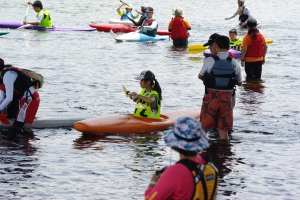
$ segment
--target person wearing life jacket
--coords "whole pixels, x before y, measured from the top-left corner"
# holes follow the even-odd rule
[[[132,8],[131,6],[126,4],[125,10],[126,10],[125,12],[121,10],[121,7],[125,5],[125,3],[122,3],[116,10],[120,16],[120,19],[123,20],[128,20],[128,17],[132,18],[130,19],[135,19],[139,17],[139,13],[138,11],[136,15],[134,15],[132,13]]]
[[[206,133],[210,129],[218,128],[219,137],[222,139],[229,140],[228,131],[231,131],[233,126],[233,108],[232,97],[235,92],[235,85],[241,85],[242,83],[241,68],[237,61],[228,55],[229,45],[229,37],[221,35],[217,37],[215,41],[217,56],[209,57],[205,60],[202,68],[198,76],[199,79],[203,80],[205,87],[205,97],[204,95],[200,116],[200,120],[203,129]],[[209,40],[207,43],[211,49],[212,40]]]
[[[173,46],[178,47],[184,47],[188,46],[188,39],[189,35],[187,31],[187,30],[191,30],[191,27],[189,23],[186,19],[183,18],[183,13],[182,9],[178,7],[178,8],[173,9],[173,15],[175,15],[175,17],[171,19],[171,20],[169,23],[168,29],[171,33],[171,37],[173,41]]]
[[[138,117],[155,118],[160,118],[160,112],[162,96],[162,91],[160,87],[159,83],[156,79],[154,74],[149,70],[146,70],[141,72],[141,74],[137,77],[135,77],[135,79],[140,81],[140,85],[142,89],[142,90],[139,95],[135,92],[132,92],[128,94],[129,98],[136,102],[139,107],[136,106],[134,113],[134,116]]]
[[[230,16],[225,18],[225,20],[228,20],[235,17],[235,16],[239,15],[239,19],[240,23],[239,23],[241,26],[246,28],[246,26],[248,19],[254,18],[248,6],[245,5],[245,0],[238,0],[238,7],[237,11]]]
[[[156,19],[153,18],[153,8],[151,7],[147,7],[145,10],[147,17],[143,22],[142,26],[140,28],[140,33],[153,37],[155,37],[157,32],[158,24],[156,20]]]
[[[36,13],[37,21],[35,22],[29,22],[25,20],[22,22],[25,24],[35,25],[40,27],[51,28],[52,28],[52,22],[50,14],[48,11],[43,9],[43,5],[42,5],[41,1],[37,0],[36,2],[35,0],[33,4],[31,1],[28,1],[28,4],[32,5],[33,8],[37,14]]]
[[[242,39],[237,37],[237,31],[236,29],[232,29],[229,31],[230,43],[230,48],[233,49],[241,51],[242,49],[242,45],[241,47],[242,41]]]
[[[241,64],[244,68],[245,65],[245,70],[247,77],[248,78],[252,79],[253,78],[259,79],[261,78],[262,70],[262,66],[265,62],[265,58],[267,51],[268,47],[266,43],[266,41],[263,35],[259,31],[256,26],[257,26],[257,21],[254,19],[249,19],[247,23],[247,26],[248,32],[243,38],[242,45],[243,51],[242,49]]]
[[[175,200],[190,199],[215,199],[218,189],[218,171],[217,169],[210,159],[201,156],[200,152],[209,147],[208,140],[206,134],[202,129],[200,122],[196,119],[192,117],[179,117],[177,120],[173,128],[164,132],[164,140],[167,146],[168,146],[179,154],[179,161],[174,164],[156,172],[151,179],[147,189],[144,194],[144,199],[149,200],[154,200],[171,199]]]
[[[21,69],[14,67],[11,65],[4,65],[4,62],[0,62],[0,67],[1,81],[3,82],[5,89],[5,99],[1,102],[0,107],[0,112],[3,113],[7,106],[12,109],[18,108],[17,109],[17,112],[13,114],[15,119],[11,129],[13,130],[12,134],[21,133],[23,132],[22,128],[26,122],[27,123],[32,124],[34,120],[36,114],[40,103],[40,98],[37,90],[33,87],[32,82],[30,77],[24,73]],[[10,104],[13,102],[18,102],[17,106],[14,104]]]
[[[149,5],[144,5],[142,6],[141,7],[141,14],[142,12],[140,19],[139,17],[139,21],[136,22],[136,21],[131,18],[128,19],[133,22],[135,26],[141,26],[147,17],[146,13],[145,11],[148,6]]]

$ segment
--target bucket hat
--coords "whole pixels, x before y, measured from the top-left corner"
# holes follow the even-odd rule
[[[199,151],[208,148],[209,144],[208,145],[208,140],[206,136],[206,134],[202,129],[201,123],[199,121],[192,117],[182,117],[178,118],[173,128],[164,132],[164,140],[165,142],[168,146],[177,148],[188,151]]]

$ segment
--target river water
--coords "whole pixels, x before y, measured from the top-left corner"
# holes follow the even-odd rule
[[[8,35],[0,37],[0,55],[6,62],[22,68],[32,69],[44,75],[46,82],[40,91],[41,103],[37,117],[57,116],[59,117],[115,114],[133,112],[133,103],[124,96],[121,85],[125,85],[130,91],[140,91],[139,84],[132,78],[147,68],[153,71],[161,85],[164,97],[162,111],[184,109],[200,109],[204,92],[203,84],[197,78],[204,59],[202,54],[191,55],[185,50],[172,48],[172,41],[157,42],[153,44],[141,43],[115,43],[109,33],[96,32],[42,32],[27,30],[11,30]],[[234,131],[230,142],[222,142],[210,134],[210,148],[205,152],[212,156],[219,171],[219,188],[217,199],[299,199],[300,191],[299,123],[300,116],[299,105],[299,33],[299,1],[252,0],[247,2],[259,24],[259,28],[266,38],[275,40],[269,48],[260,83],[243,82],[237,91],[237,102],[234,111]],[[164,145],[161,132],[129,136],[123,135],[85,136],[73,129],[38,129],[16,141],[11,141],[1,134],[0,143],[1,160],[0,165],[0,199],[143,199],[143,194],[154,170],[176,162],[179,156]],[[224,18],[236,10],[236,1],[205,1],[151,0],[160,29],[167,29],[172,7],[181,6],[186,17],[192,25],[190,43],[205,43],[213,32],[227,35],[230,28],[237,28],[240,35],[244,35],[246,31],[239,28],[237,18],[225,22]],[[55,26],[67,26],[88,27],[89,22],[107,23],[110,18],[118,18],[116,11],[119,1],[108,1],[51,0],[43,1],[45,9],[50,10]],[[0,20],[22,20],[26,12],[26,1],[2,0],[0,7]],[[137,0],[129,2],[135,10],[145,3]],[[26,19],[35,20],[35,13],[31,8]]]

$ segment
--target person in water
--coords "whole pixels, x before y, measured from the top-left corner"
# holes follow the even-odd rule
[[[248,19],[254,18],[251,13],[249,7],[245,5],[245,0],[238,0],[238,7],[237,11],[230,16],[225,18],[225,20],[228,20],[235,17],[235,16],[239,15],[239,19],[240,23],[241,26],[246,28],[247,23]]]
[[[155,37],[157,32],[158,24],[156,20],[156,19],[153,18],[153,8],[151,7],[147,7],[145,10],[147,17],[144,21],[141,27],[140,28],[140,33],[153,37]]]
[[[191,30],[191,27],[188,21],[189,20],[184,19],[183,17],[183,13],[182,9],[178,7],[178,8],[173,9],[173,15],[175,15],[175,17],[170,20],[168,27],[169,32],[171,32],[171,37],[173,41],[173,46],[178,47],[184,47],[188,46],[188,39],[189,35],[187,31],[187,30]]]
[[[241,51],[242,49],[242,45],[241,47],[242,41],[242,39],[237,37],[238,35],[237,36],[237,31],[236,29],[232,29],[229,31],[230,43],[230,48]]]
[[[233,108],[232,97],[235,92],[235,85],[242,85],[242,79],[240,66],[237,61],[228,55],[229,45],[230,47],[229,38],[226,36],[218,36],[215,41],[217,56],[209,57],[205,60],[202,68],[198,76],[199,79],[203,80],[205,87],[205,96],[204,96],[200,115],[200,119],[203,129],[206,133],[210,129],[218,128],[219,137],[222,139],[229,140],[228,131],[232,131],[233,123]]]
[[[132,13],[132,8],[131,6],[126,4],[125,10],[126,10],[125,12],[121,10],[121,7],[125,5],[125,3],[122,3],[116,10],[121,17],[121,20],[128,20],[128,16],[129,17],[133,19],[135,19],[139,17],[139,14],[138,11],[136,15],[134,15]]]
[[[247,23],[248,32],[243,38],[242,45],[243,51],[242,49],[241,64],[244,68],[245,65],[245,71],[247,75],[247,78],[251,78],[249,79],[255,78],[259,79],[261,78],[262,70],[262,66],[265,62],[265,58],[267,51],[268,47],[266,43],[266,41],[263,35],[259,31],[256,26],[257,26],[257,21],[254,19],[249,19]]]
[[[136,22],[136,21],[131,18],[128,19],[133,22],[135,26],[141,26],[147,17],[146,13],[145,11],[148,6],[149,5],[144,5],[142,6],[141,7],[141,13],[142,13],[140,18],[139,21]]]
[[[26,122],[27,123],[32,124],[34,120],[36,114],[40,103],[40,99],[39,94],[35,88],[34,88],[30,77],[28,76],[18,68],[14,67],[11,65],[4,65],[4,61],[0,58],[0,69],[1,81],[3,82],[5,93],[5,99],[1,102],[0,107],[0,112],[4,114],[4,111],[7,106],[13,109],[16,108],[16,112],[14,114],[15,119],[11,129],[13,130],[12,134],[20,133],[24,132],[22,128]],[[10,103],[17,102],[17,106]]]
[[[43,5],[42,5],[41,1],[37,0],[36,2],[35,0],[33,4],[31,1],[28,1],[28,4],[32,5],[33,8],[37,14],[36,13],[37,21],[35,22],[29,22],[25,20],[24,19],[23,23],[26,24],[34,25],[47,28],[52,28],[52,22],[50,14],[48,11],[43,9]]]
[[[145,106],[141,108],[136,108],[134,112],[134,116],[152,118],[160,118],[160,112],[162,96],[162,91],[158,81],[156,80],[155,75],[149,70],[145,70],[147,71],[142,71],[140,75],[137,77],[135,77],[135,79],[140,81],[140,85],[142,89],[139,95],[135,92],[133,92],[129,93],[129,98],[131,99],[139,105]]]
[[[210,161],[198,154],[209,146],[207,137],[201,126],[200,122],[194,118],[190,117],[179,117],[177,120],[173,128],[164,132],[164,140],[167,146],[170,146],[172,150],[178,152],[179,156],[179,161],[172,165],[156,172],[152,177],[148,187],[144,194],[144,199],[149,200],[173,199],[175,200],[190,199],[215,199],[217,193],[218,177],[217,175],[218,171],[214,165]],[[204,173],[210,174],[210,179],[203,175]],[[198,176],[207,178],[201,179],[195,180]],[[205,172],[201,174],[199,169],[201,169]],[[201,184],[205,183],[205,185]]]

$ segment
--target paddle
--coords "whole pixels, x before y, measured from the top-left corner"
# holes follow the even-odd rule
[[[139,103],[138,102],[135,106],[135,108],[149,109],[151,108],[147,106],[147,105]],[[130,93],[131,92],[127,90],[125,86],[122,85],[123,90],[127,98],[130,96],[128,96]]]
[[[119,1],[122,3],[123,3],[129,7],[131,7],[131,6],[121,0]],[[137,10],[134,10],[140,14],[143,14]]]
[[[204,52],[206,49],[209,49],[201,44],[196,44],[194,45],[189,45],[188,48],[188,53],[191,54],[195,54]],[[273,43],[273,40],[266,40],[266,42],[268,45]]]
[[[28,3],[26,14],[24,20],[26,20],[28,13],[29,8],[29,4]]]
[[[10,125],[10,123],[8,119],[6,118],[4,114],[0,114],[0,120],[2,124],[6,125]]]

